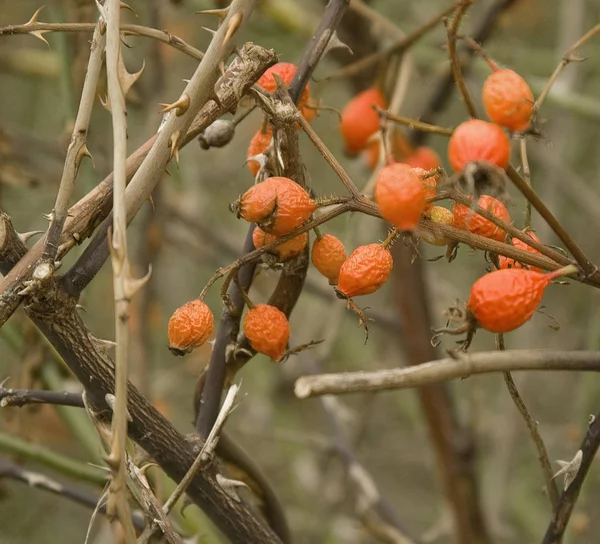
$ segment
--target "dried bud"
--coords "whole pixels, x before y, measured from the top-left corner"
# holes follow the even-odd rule
[[[231,121],[223,120],[216,120],[199,135],[198,140],[201,148],[207,150],[212,147],[223,147],[231,141],[235,132],[235,126]]]

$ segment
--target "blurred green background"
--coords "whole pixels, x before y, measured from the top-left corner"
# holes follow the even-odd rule
[[[130,249],[140,274],[152,261],[153,273],[149,286],[133,303],[132,381],[184,432],[192,431],[194,380],[210,357],[209,344],[180,360],[167,352],[166,323],[173,310],[197,295],[216,268],[230,263],[241,249],[247,225],[229,212],[228,205],[253,182],[244,164],[248,142],[262,122],[256,111],[238,127],[233,143],[222,149],[203,150],[194,142],[182,151],[179,168],[171,165],[154,196],[156,213],[147,204],[130,227]],[[268,474],[286,509],[297,543],[362,543],[375,541],[356,518],[353,487],[334,453],[318,400],[298,401],[293,394],[293,380],[308,371],[309,363],[302,355],[277,366],[260,355],[243,370],[241,404],[231,418],[227,429]],[[52,209],[88,57],[91,34],[45,34],[51,48],[28,35],[0,37],[0,205],[21,232],[47,228],[43,215]],[[594,39],[579,52],[586,61],[566,67],[542,110],[541,138],[528,143],[533,187],[596,263],[600,247],[599,128],[600,40]],[[424,542],[452,542],[447,527],[449,520],[428,435],[415,392],[343,396],[337,409],[358,458],[393,505],[409,533]],[[540,542],[551,516],[534,447],[499,375],[486,375],[449,384],[460,416],[477,441],[477,465],[483,509],[495,543]],[[291,318],[294,343],[326,339],[315,352],[328,372],[402,366],[406,362],[390,284],[360,302],[385,317],[373,323],[367,345],[354,317],[334,295],[326,280],[310,269],[307,287]],[[599,0],[519,0],[503,15],[485,49],[499,64],[518,71],[538,94],[568,47],[598,21]],[[514,377],[547,445],[551,461],[572,459],[585,432],[589,414],[599,411],[597,377],[573,373],[521,373]],[[5,478],[0,483],[0,543],[31,543],[84,541],[91,510]],[[197,62],[174,49],[145,38],[129,36],[125,53],[129,71],[137,71],[145,58],[146,70],[132,91],[128,105],[129,151],[133,151],[153,133],[160,122],[159,103],[176,100]],[[553,330],[554,320],[539,313],[521,329],[506,336],[506,348],[598,349],[598,292],[577,282],[568,287],[552,286],[544,299],[545,310],[560,323],[560,331]],[[0,332],[0,379],[10,376],[9,387],[78,388],[19,310]],[[46,406],[1,410],[0,431],[86,462],[101,451],[89,438],[86,420]],[[276,50],[282,61],[297,62],[317,23],[324,4],[316,0],[264,1],[238,42],[251,41]],[[456,261],[424,262],[435,327],[444,324],[443,309],[468,297],[471,283],[489,267],[481,253],[462,246]],[[215,5],[208,1],[129,1],[139,18],[124,10],[126,21],[165,29],[203,50],[211,37],[201,27],[215,25],[210,18],[192,13]],[[444,29],[441,25],[411,48],[412,69],[402,115],[419,116],[439,74],[448,66]],[[95,163],[84,162],[75,190],[78,199],[111,170],[111,116],[97,101],[87,142]],[[108,264],[83,294],[84,320],[98,338],[113,339],[112,280]],[[577,505],[566,543],[597,543],[600,526],[599,472],[592,467]],[[395,1],[371,1],[371,6],[408,34],[448,4],[449,0]],[[362,158],[343,157],[337,114],[324,108],[312,125],[361,187],[371,175]],[[324,80],[340,66],[329,55],[318,67],[311,87],[323,106],[341,110],[354,91],[345,79]],[[348,249],[383,237],[381,222],[353,215],[336,219],[324,229],[343,238]],[[312,187],[320,195],[343,194],[342,184],[303,134],[300,144]],[[93,22],[97,16],[94,2],[86,0],[49,0],[39,19],[46,22]],[[0,1],[0,27],[27,22],[39,3]],[[463,103],[454,95],[437,121],[442,126],[455,126],[467,117]],[[265,301],[276,281],[276,273],[262,271],[250,293],[254,301]],[[489,69],[477,58],[467,83],[482,112],[479,92]],[[467,15],[462,30],[468,35],[493,1],[479,0]],[[90,543],[113,542],[104,519],[96,519]],[[559,244],[534,211],[533,226],[544,244]],[[524,202],[512,191],[512,222],[523,227]],[[494,336],[483,331],[477,335],[472,350],[494,349]],[[446,139],[435,135],[428,142],[445,159]],[[221,310],[217,287],[206,299],[217,317]],[[54,475],[50,468],[18,455],[26,467]],[[370,31],[384,45],[391,41],[384,28],[374,24]],[[422,258],[437,257],[444,250],[422,247]],[[65,270],[82,249],[76,248],[64,261]],[[446,337],[444,347],[452,348],[454,340]],[[518,163],[518,142],[512,158]]]

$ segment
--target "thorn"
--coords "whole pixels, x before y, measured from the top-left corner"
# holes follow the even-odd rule
[[[55,260],[53,264],[54,270],[58,270],[62,265],[62,261],[59,260]]]
[[[170,159],[174,158],[178,165],[179,163],[179,145],[181,140],[182,134],[180,130],[178,130],[171,135],[169,139],[169,143],[171,151],[170,155]]]
[[[76,304],[75,308],[76,310],[80,310],[84,312],[85,313],[87,313],[87,309],[82,305],[80,304]]]
[[[229,11],[229,7],[225,8],[219,9],[212,9],[199,11],[195,12],[195,14],[204,15],[210,15],[219,17],[219,19],[224,20],[226,17]]]
[[[214,36],[216,33],[217,32],[209,28],[205,27],[200,27],[204,30],[208,32],[212,35]]]
[[[146,478],[146,472],[151,468],[155,467],[159,467],[161,466],[156,463],[152,462],[150,462],[138,468],[141,475],[145,478]]]
[[[76,156],[75,161],[75,168],[77,172],[79,168],[84,157],[89,157],[92,162],[93,167],[95,168],[93,157],[88,148],[86,144],[84,143],[80,148]]]
[[[221,60],[218,66],[221,77],[223,77],[225,74],[225,65],[224,61]]]
[[[115,395],[108,393],[105,396],[105,400],[107,404],[111,409],[114,413],[115,409],[116,399]],[[130,414],[128,410],[127,413],[127,421],[129,422],[133,422],[133,419]]]
[[[27,241],[34,236],[45,233],[44,232],[39,230],[37,231],[31,231],[23,233],[17,233],[18,237],[23,244],[27,244]]]
[[[107,18],[107,12],[106,10],[107,8],[101,4],[100,3],[98,0],[95,0],[96,5],[102,19],[106,22]]]
[[[29,34],[39,39],[43,42],[50,48],[50,44],[49,43],[43,35],[45,33],[49,31],[44,30],[46,31],[30,31]]]
[[[322,57],[326,56],[330,52],[337,49],[344,49],[348,51],[352,56],[354,53],[352,49],[351,49],[349,45],[339,39],[337,32],[334,31],[324,50]]]
[[[156,209],[154,201],[151,195],[149,195],[147,199],[151,207],[151,209],[154,213],[156,210]]]
[[[126,68],[124,63],[122,54],[119,54],[118,65],[118,75],[124,98],[128,93],[131,88],[137,81],[141,76],[145,68],[145,60],[143,61],[141,69],[135,73],[129,73]]]
[[[241,12],[236,12],[229,21],[227,25],[227,30],[223,42],[223,46],[227,44],[233,35],[239,28],[242,22],[243,16]]]
[[[577,475],[581,466],[583,454],[582,450],[578,450],[574,457],[571,461],[567,462],[568,461],[558,460],[557,462],[561,468],[555,475],[554,473],[553,479],[561,475],[564,475],[564,490],[566,491]]]
[[[53,219],[53,212],[52,212],[48,214],[42,214],[42,217],[48,221],[52,221]]]
[[[74,232],[72,235],[72,236],[75,241],[75,242],[79,244],[81,241],[81,237],[79,233],[78,232]]]
[[[101,104],[106,110],[110,112],[110,106],[107,94],[104,98],[100,95],[98,95],[98,98]]]
[[[224,492],[232,499],[236,502],[240,502],[241,500],[237,494],[236,489],[241,487],[249,489],[249,487],[244,482],[237,480],[230,479],[225,477],[220,474],[216,474],[216,480],[219,485]]]
[[[30,19],[24,26],[33,25],[34,25],[39,22],[37,20],[38,17],[45,7],[44,5],[42,6],[36,10]]]
[[[163,103],[159,104],[164,108],[158,113],[164,114],[173,110],[176,110],[176,116],[181,116],[186,112],[190,105],[190,98],[187,93],[183,93],[178,100],[172,103],[168,104]]]
[[[124,281],[124,294],[127,299],[131,299],[138,291],[140,291],[149,280],[151,276],[152,272],[152,267],[150,264],[147,274],[141,278],[136,279],[131,276],[127,274]]]
[[[137,14],[130,5],[124,2],[120,2],[120,5],[121,9],[126,9],[128,10],[136,16],[136,18],[139,18]]]

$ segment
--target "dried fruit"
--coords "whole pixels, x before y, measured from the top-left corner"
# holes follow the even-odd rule
[[[420,217],[426,207],[425,192],[422,181],[410,166],[400,163],[395,163],[381,169],[375,184],[375,199],[378,204],[382,217],[400,230],[405,230],[413,228],[417,225]]]
[[[257,83],[260,87],[273,94],[277,88],[277,84],[273,75],[277,73],[288,89],[298,68],[292,63],[280,62],[267,69],[260,78]],[[298,107],[307,120],[311,120],[315,114],[315,109],[311,107],[310,100],[310,87],[308,82],[302,93],[298,102]]]
[[[346,297],[352,297],[371,294],[378,290],[387,280],[392,269],[393,261],[390,250],[380,244],[376,243],[357,247],[340,268],[337,291]]]
[[[474,210],[467,206],[455,203],[453,207],[454,223],[455,227],[492,239],[503,242],[506,237],[506,233],[500,228],[489,220],[478,214]],[[478,206],[488,211],[498,218],[507,223],[511,222],[510,214],[502,202],[488,195],[482,195],[478,201]]]
[[[425,212],[424,217],[433,223],[448,225],[453,225],[454,221],[454,214],[446,208],[439,206],[432,206],[429,210]],[[446,238],[443,234],[429,231],[425,231],[421,233],[421,238],[429,244],[437,246],[444,246],[453,243],[453,240]]]
[[[529,127],[534,105],[534,96],[527,82],[517,73],[508,69],[496,69],[486,80],[483,86],[482,97],[487,114],[496,123],[514,131],[524,131]]]
[[[497,270],[487,274],[476,281],[472,287],[470,297],[467,305],[472,313],[478,326],[494,333],[507,333],[521,326],[533,316],[542,299],[544,291],[551,281],[557,277],[576,272],[576,267],[570,265],[563,268],[547,274],[517,268]]]
[[[275,247],[273,251],[279,258],[282,261],[289,259],[302,253],[308,242],[308,233],[305,232]],[[276,241],[278,237],[274,235],[265,232],[260,227],[256,227],[253,232],[253,242],[256,249],[272,243]]]
[[[386,107],[385,99],[381,92],[377,87],[373,87],[358,94],[348,102],[342,113],[341,120],[340,129],[345,145],[345,151],[350,155],[354,156],[367,147],[368,141],[371,136],[379,130],[379,117],[377,113],[373,108],[374,104],[382,108]]]
[[[190,352],[205,343],[213,331],[214,323],[213,314],[207,305],[198,298],[187,303],[175,311],[169,320],[168,327],[169,349],[176,355],[183,355]]]
[[[279,237],[291,232],[299,227],[308,220],[316,208],[316,203],[302,187],[289,178],[281,177],[270,177],[252,187],[238,199],[232,208],[238,215],[247,221],[257,223],[264,231]]]
[[[416,147],[414,152],[406,156],[406,158],[402,161],[414,168],[421,168],[425,171],[440,168],[442,164],[439,155],[431,148],[426,146]]]
[[[245,335],[253,349],[270,357],[276,362],[280,360],[285,353],[290,336],[290,330],[289,323],[284,313],[276,307],[266,304],[259,304],[248,310],[245,317],[243,326]]]
[[[524,265],[513,259],[505,256],[499,255],[499,264],[501,269],[514,268],[527,268],[533,271],[542,272],[541,268],[532,266]],[[517,238],[512,238],[512,245],[517,248],[534,254],[541,255],[539,251],[531,247]],[[539,243],[541,243],[540,239],[532,232],[526,233],[534,240]]]
[[[257,175],[260,168],[260,163],[256,160],[250,158],[264,153],[270,145],[272,138],[272,132],[270,128],[264,131],[260,130],[255,133],[250,142],[247,152],[247,165],[253,176]]]
[[[433,206],[433,202],[427,202],[427,199],[433,199],[437,194],[437,183],[439,180],[440,176],[438,172],[427,171],[419,167],[413,167],[413,171],[418,175],[422,182],[426,200],[425,211],[429,210]]]
[[[338,279],[341,267],[346,260],[346,253],[345,248],[341,240],[335,236],[330,234],[324,234],[321,238],[316,240],[313,244],[311,256],[312,262],[316,269],[324,276],[328,279],[331,285],[337,284]]]
[[[477,119],[471,119],[459,125],[454,131],[450,139],[448,150],[448,155],[451,166],[455,172],[461,173],[466,164],[472,161],[485,161],[496,165],[504,169],[508,166],[510,155],[510,142],[506,134],[498,125]]]

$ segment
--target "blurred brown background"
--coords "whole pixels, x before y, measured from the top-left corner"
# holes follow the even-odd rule
[[[185,432],[191,431],[194,380],[211,355],[207,345],[181,360],[167,352],[166,321],[174,309],[197,295],[216,268],[231,263],[241,248],[247,225],[230,213],[227,206],[253,182],[244,163],[248,142],[262,121],[257,111],[239,126],[233,143],[222,149],[203,150],[195,143],[182,150],[179,169],[171,165],[154,197],[156,212],[145,206],[130,228],[131,249],[141,272],[152,261],[153,275],[149,287],[134,301],[133,381]],[[260,355],[243,371],[241,405],[229,421],[228,430],[267,473],[286,508],[297,543],[358,543],[374,541],[355,518],[353,488],[331,448],[331,440],[317,400],[298,401],[292,393],[293,380],[310,368],[306,357],[294,357],[279,367]],[[0,37],[0,205],[21,232],[47,228],[43,215],[52,209],[89,52],[90,34],[46,34],[51,49],[31,36]],[[600,115],[600,40],[594,39],[579,52],[587,61],[567,67],[542,110],[542,139],[528,145],[533,186],[594,261],[599,262],[600,186],[598,182]],[[499,375],[487,375],[450,384],[460,418],[473,433],[477,447],[476,465],[483,509],[495,543],[540,542],[551,515],[533,445]],[[414,391],[340,398],[345,430],[358,457],[395,508],[409,533],[425,542],[450,542],[446,509],[426,426]],[[385,317],[373,323],[367,346],[353,316],[334,296],[325,279],[311,269],[307,288],[291,318],[294,343],[326,339],[315,352],[327,371],[387,368],[406,364],[391,282],[375,294],[360,301]],[[485,50],[500,64],[519,71],[538,94],[567,48],[598,21],[598,0],[520,0],[502,16]],[[580,373],[527,373],[515,378],[546,442],[551,460],[572,460],[591,414],[599,410],[597,377]],[[0,543],[13,543],[74,542],[83,542],[91,510],[19,483],[0,481]],[[138,71],[144,58],[147,66],[128,103],[129,151],[147,139],[160,123],[159,103],[175,100],[197,63],[177,50],[145,38],[129,36],[125,59],[130,71]],[[551,287],[544,300],[545,308],[561,325],[557,332],[552,319],[539,313],[521,329],[506,336],[506,348],[598,349],[599,339],[598,293],[589,286]],[[275,49],[282,61],[297,62],[324,6],[318,0],[264,1],[241,39]],[[59,388],[75,387],[19,311],[0,332],[0,379],[10,376],[10,387],[49,387],[45,364],[60,369]],[[1,410],[0,430],[85,461],[90,458],[61,415],[49,407]],[[456,299],[466,300],[471,284],[488,266],[482,254],[461,246],[457,261],[424,262],[434,325],[444,324],[443,310]],[[139,18],[124,11],[126,21],[165,29],[203,50],[210,37],[200,26],[215,26],[210,18],[192,14],[215,3],[189,0],[178,3],[130,0]],[[414,66],[402,114],[418,116],[439,74],[447,65],[444,28],[440,25],[411,49]],[[88,143],[96,168],[85,162],[75,190],[79,198],[111,170],[111,115],[96,103]],[[600,525],[599,475],[593,466],[580,497],[566,543],[597,543]],[[85,321],[99,338],[113,339],[111,271],[108,265],[84,293]],[[448,4],[448,0],[396,1],[372,1],[370,5],[408,34]],[[336,113],[324,110],[312,124],[360,187],[367,182],[370,173],[362,160],[343,157]],[[349,248],[382,238],[381,223],[370,218],[343,216],[324,229],[341,236]],[[343,186],[303,135],[300,143],[313,188],[319,194],[342,194]],[[49,0],[39,19],[46,22],[93,22],[97,16],[93,1]],[[340,110],[353,93],[347,80],[312,82],[312,89],[323,105]],[[0,0],[0,27],[25,22],[40,4]],[[467,114],[458,97],[453,95],[437,124],[455,127]],[[254,284],[253,300],[265,301],[275,283],[275,272],[262,273]],[[488,68],[477,58],[467,83],[477,101]],[[463,31],[468,34],[493,1],[479,0],[465,19]],[[545,244],[558,243],[534,212],[533,227]],[[321,81],[340,66],[329,56],[319,66],[314,77]],[[523,226],[524,204],[514,192],[511,213],[516,226]],[[483,331],[478,334],[472,350],[494,349],[494,336]],[[97,520],[90,542],[112,541]],[[446,139],[434,136],[428,142],[445,159]],[[217,287],[207,299],[217,317],[221,307]],[[440,255],[442,249],[423,248],[423,259]],[[373,26],[372,34],[388,44],[386,33]],[[64,262],[66,268],[81,251],[77,248]],[[27,466],[51,473],[41,465],[27,461]],[[453,338],[445,338],[444,347],[453,347]]]

